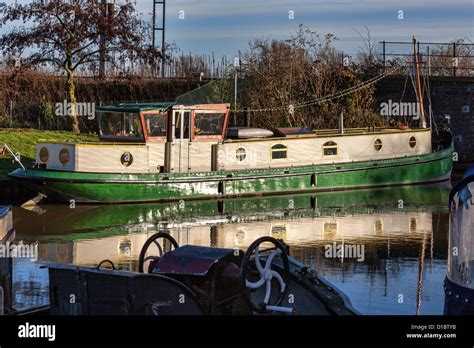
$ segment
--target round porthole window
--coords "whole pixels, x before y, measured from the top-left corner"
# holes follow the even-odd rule
[[[118,244],[118,251],[120,255],[131,256],[132,242],[130,239],[126,238],[121,240],[120,240]]]
[[[236,151],[236,159],[239,161],[244,161],[246,157],[246,152],[244,148],[238,148]]]
[[[410,136],[409,143],[410,147],[413,148],[416,146],[417,142],[415,137],[413,135],[411,138]]]
[[[64,165],[66,165],[70,160],[70,153],[68,149],[62,149],[59,154],[59,161]]]
[[[40,162],[44,163],[48,162],[49,158],[49,152],[47,148],[46,147],[42,147],[39,153],[39,158]]]
[[[121,162],[123,166],[128,167],[133,163],[133,156],[130,152],[126,152],[122,154],[121,158]]]
[[[380,139],[376,139],[374,143],[374,147],[376,151],[380,151],[382,149],[383,145],[381,140]]]

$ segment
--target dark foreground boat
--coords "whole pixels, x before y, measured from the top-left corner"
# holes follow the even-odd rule
[[[358,314],[345,295],[311,269],[289,256],[289,247],[281,241],[267,236],[258,239],[246,250],[215,248],[187,245],[179,247],[176,241],[168,234],[159,232],[149,238],[142,248],[138,262],[139,273],[118,271],[110,260],[104,260],[95,268],[66,265],[49,265],[50,295],[50,307],[16,314],[87,315],[241,315],[264,314],[330,315],[351,315]],[[148,255],[151,247],[156,247],[157,255]],[[102,268],[108,264],[112,269]]]
[[[447,315],[474,315],[474,205],[474,201],[473,197],[474,189],[474,167],[471,167],[466,173],[464,177],[452,190],[450,196],[450,231],[448,261],[448,271],[445,283],[445,304],[444,313]]]
[[[5,257],[5,245],[11,241],[14,238],[15,234],[13,227],[12,206],[0,206],[0,278],[0,315],[4,315],[5,309],[11,308],[12,304],[11,302],[13,285],[12,287],[12,272],[13,266],[12,259],[8,257]]]

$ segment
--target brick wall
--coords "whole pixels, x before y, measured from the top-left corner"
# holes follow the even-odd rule
[[[455,147],[459,154],[459,160],[462,162],[474,163],[474,77],[430,77],[430,83],[432,108],[435,120],[440,129],[442,126],[444,116],[442,115],[447,114],[451,116],[451,129],[454,137]],[[407,81],[405,76],[393,76],[380,81],[377,86],[376,97],[378,105],[391,99],[392,101],[415,102],[416,100],[412,83],[409,77]],[[428,100],[425,95],[424,102],[426,111],[428,104]],[[405,81],[407,85],[404,92]],[[435,132],[432,133],[436,136]]]

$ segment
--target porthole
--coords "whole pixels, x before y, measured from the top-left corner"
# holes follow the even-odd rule
[[[238,148],[236,151],[236,159],[239,161],[244,161],[246,157],[246,152],[244,148]]]
[[[59,154],[59,161],[64,165],[66,165],[70,160],[70,153],[68,149],[62,149]]]
[[[118,244],[118,251],[119,255],[130,256],[131,254],[132,246],[132,242],[129,238],[125,238],[121,240],[120,240]]]
[[[380,139],[376,139],[374,143],[374,147],[376,151],[380,151],[382,149],[383,145],[381,140]]]
[[[410,136],[409,143],[409,144],[411,148],[415,148],[415,147],[417,143],[416,139],[413,135],[411,138]]]
[[[126,152],[122,154],[121,158],[121,162],[123,166],[128,167],[133,163],[133,156],[130,152]]]
[[[47,148],[46,147],[42,147],[39,153],[39,158],[40,162],[45,163],[47,163],[49,159],[49,152]]]

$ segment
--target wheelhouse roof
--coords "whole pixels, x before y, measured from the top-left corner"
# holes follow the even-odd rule
[[[171,102],[161,102],[157,103],[123,103],[115,105],[105,106],[96,107],[96,111],[122,112],[137,113],[143,111],[148,111],[155,110],[160,112],[164,112],[177,103]]]
[[[220,109],[229,108],[230,104],[226,103],[218,104],[200,104],[192,103],[186,104],[174,102],[158,102],[154,103],[123,103],[115,105],[103,106],[96,107],[96,111],[123,112],[138,113],[144,111],[154,111],[165,112],[174,106],[181,106],[188,107],[194,109],[201,109],[205,108],[214,109]]]

